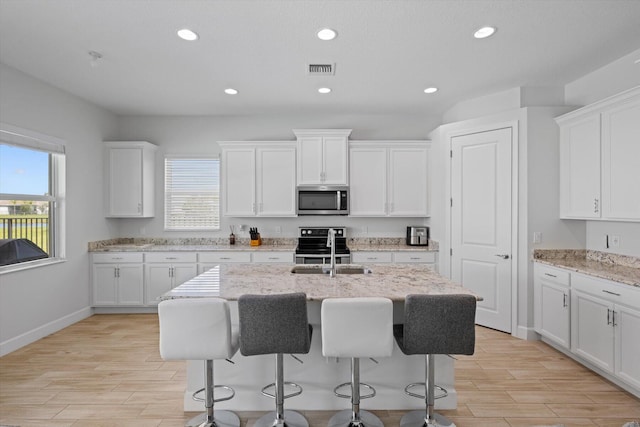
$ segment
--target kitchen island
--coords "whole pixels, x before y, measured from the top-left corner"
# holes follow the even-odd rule
[[[300,356],[304,364],[285,356],[285,379],[302,385],[304,393],[286,401],[286,408],[302,410],[337,410],[347,408],[350,401],[333,396],[334,386],[350,380],[350,360],[323,357],[321,349],[320,310],[322,300],[327,298],[376,296],[390,298],[394,303],[394,323],[402,323],[404,298],[410,294],[472,294],[469,290],[455,284],[424,266],[391,264],[368,265],[366,274],[337,274],[333,279],[325,274],[292,273],[293,265],[229,264],[213,268],[166,293],[159,299],[211,297],[220,297],[230,301],[233,322],[238,323],[236,299],[245,294],[274,294],[294,292],[303,292],[307,294],[309,321],[314,327],[310,353]],[[367,359],[361,359],[361,380],[375,387],[378,393],[374,398],[363,400],[362,409],[419,409],[424,407],[424,401],[405,395],[403,389],[407,384],[424,380],[424,356],[406,356],[395,346],[392,356],[374,361]],[[275,374],[275,357],[270,355],[245,357],[238,353],[233,359],[234,365],[224,361],[216,361],[214,371],[216,384],[223,384],[233,387],[237,393],[234,399],[216,404],[220,409],[269,411],[273,409],[274,401],[261,395],[260,388],[272,382]],[[457,404],[457,395],[454,385],[454,359],[445,355],[436,357],[436,383],[449,391],[448,397],[436,400],[436,408],[453,410]],[[192,401],[191,394],[203,386],[203,365],[201,361],[189,361],[184,402],[184,411],[198,411],[203,409],[203,403]]]

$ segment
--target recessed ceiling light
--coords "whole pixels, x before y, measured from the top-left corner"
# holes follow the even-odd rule
[[[474,33],[474,37],[478,39],[483,39],[491,36],[496,32],[496,28],[487,26],[479,29]]]
[[[326,41],[333,40],[337,35],[336,31],[328,28],[325,28],[317,32],[318,39],[319,38]]]
[[[330,88],[322,87],[324,88],[320,88],[319,87],[318,92],[322,94],[327,94],[331,92],[331,90]]]
[[[177,31],[177,35],[184,40],[189,41],[194,41],[198,39],[199,38],[198,34],[191,30],[184,28],[186,29],[181,29]]]
[[[424,93],[431,94],[432,94],[438,91],[438,88],[436,87],[431,87],[424,89]]]
[[[236,89],[230,88],[228,88],[224,90],[225,93],[229,95],[233,95],[238,94],[238,91]]]

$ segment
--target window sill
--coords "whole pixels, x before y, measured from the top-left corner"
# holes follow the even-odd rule
[[[44,266],[66,262],[66,258],[48,258],[46,259],[38,260],[9,265],[0,267],[0,275],[25,270],[36,268]]]

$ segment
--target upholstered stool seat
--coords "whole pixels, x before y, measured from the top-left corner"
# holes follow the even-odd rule
[[[276,358],[276,375],[275,382],[266,386],[261,390],[264,395],[275,399],[276,410],[268,413],[257,420],[253,427],[281,426],[292,427],[308,427],[308,422],[299,412],[284,409],[284,399],[302,394],[302,387],[297,384],[284,381],[283,360],[283,354],[305,354],[309,352],[311,342],[312,328],[308,323],[306,294],[302,293],[291,293],[289,294],[263,295],[243,295],[238,300],[238,305],[240,324],[240,352],[245,356],[275,354]],[[284,390],[285,384],[294,388],[295,392],[285,395]],[[274,393],[267,392],[269,388],[274,388]]]
[[[325,357],[351,358],[351,382],[341,384],[334,389],[334,393],[340,397],[351,398],[352,409],[338,412],[330,420],[327,426],[334,427],[344,426],[373,427],[380,427],[384,425],[379,418],[368,411],[360,410],[360,399],[375,397],[375,389],[368,384],[360,383],[359,358],[366,357],[370,358],[391,356],[393,348],[393,308],[392,301],[386,298],[366,297],[362,298],[343,298],[327,299],[323,301],[321,309],[322,341],[322,352]],[[339,388],[351,385],[351,395],[346,395],[338,392]],[[360,394],[361,385],[371,391],[365,395]]]
[[[231,326],[229,305],[227,301],[219,298],[195,298],[166,300],[159,303],[158,308],[160,331],[160,355],[165,360],[204,360],[205,370],[205,387],[194,394],[194,399],[204,401],[207,412],[192,419],[185,425],[190,426],[213,427],[237,427],[241,424],[238,416],[232,412],[228,411],[214,410],[214,403],[231,399],[235,393],[232,388],[220,385],[215,387],[213,377],[213,360],[224,359],[230,359],[238,351],[238,328]],[[214,399],[214,388],[222,388],[230,392],[225,397]],[[196,397],[202,391],[206,392],[204,399]]]
[[[410,384],[405,389],[405,393],[415,397],[425,399],[426,411],[412,411],[403,416],[400,423],[400,427],[434,427],[455,426],[455,424],[443,416],[434,412],[435,391],[438,387],[446,396],[446,390],[435,385],[434,354],[453,354],[470,355],[474,353],[475,345],[475,324],[476,298],[470,295],[410,295],[405,298],[404,325],[394,325],[394,334],[397,342],[403,353],[408,355],[425,354],[425,382]],[[419,395],[409,390],[418,386],[422,387],[425,395]]]

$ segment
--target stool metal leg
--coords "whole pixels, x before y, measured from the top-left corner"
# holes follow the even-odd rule
[[[375,415],[367,410],[360,411],[360,381],[359,358],[351,358],[351,400],[352,406],[351,410],[343,410],[336,413],[328,422],[328,427],[383,427],[382,421]],[[375,396],[375,390],[370,386],[364,385],[373,390],[373,393],[362,397],[364,398]],[[336,393],[339,397],[348,397],[343,395]]]
[[[240,427],[240,422],[239,417],[233,412],[224,410],[214,411],[214,392],[213,369],[213,360],[205,360],[205,403],[206,413],[201,414],[191,419],[186,423],[186,427]]]
[[[255,421],[254,427],[309,427],[308,422],[304,416],[296,411],[284,410],[284,398],[291,397],[300,394],[299,392],[285,397],[284,390],[283,354],[277,353],[276,358],[275,396],[276,406],[276,411],[267,413]],[[263,394],[267,395],[263,390]]]
[[[400,427],[456,427],[452,421],[445,417],[434,412],[435,398],[435,357],[432,353],[425,356],[425,386],[426,390],[425,397],[425,411],[413,411],[408,413],[403,416],[400,423]]]

